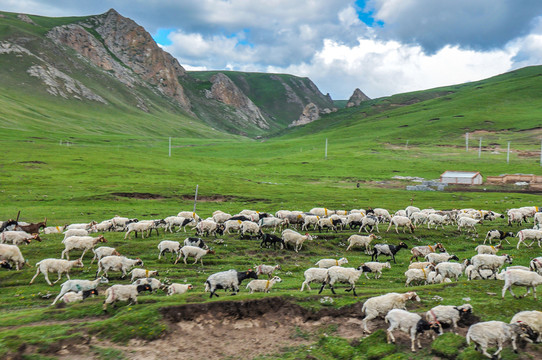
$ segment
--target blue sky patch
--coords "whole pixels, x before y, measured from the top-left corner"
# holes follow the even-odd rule
[[[384,24],[384,22],[380,20],[376,21],[373,16],[374,12],[374,10],[366,6],[366,1],[364,0],[356,0],[355,4],[358,16],[359,19],[368,26],[373,27],[377,26],[382,27]]]
[[[159,44],[165,46],[172,45],[172,41],[168,38],[169,34],[175,31],[175,29],[171,28],[168,29],[164,28],[159,28],[156,33],[152,35],[153,39]]]

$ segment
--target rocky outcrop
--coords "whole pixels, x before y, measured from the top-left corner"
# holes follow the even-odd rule
[[[235,84],[232,80],[222,73],[219,73],[212,76],[209,80],[212,84],[210,92],[206,93],[207,98],[214,99],[234,108],[239,116],[246,122],[252,123],[263,129],[268,129],[269,125],[259,109]]]
[[[17,17],[20,20],[24,22],[28,23],[32,25],[37,25],[32,21],[29,16],[25,14],[18,14]]]
[[[313,103],[308,103],[310,104],[306,105],[299,119],[290,124],[289,127],[299,126],[307,124],[317,120],[320,118],[319,112],[320,114],[320,112],[317,106]]]
[[[370,100],[370,98],[363,93],[359,88],[356,88],[352,95],[348,101],[346,107],[349,108],[351,107],[358,106],[364,101]]]

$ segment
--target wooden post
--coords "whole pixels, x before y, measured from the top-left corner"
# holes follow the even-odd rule
[[[478,156],[480,159],[481,155],[481,149],[482,143],[482,139],[480,136],[479,143],[479,147]]]
[[[507,154],[507,163],[509,163],[510,147],[510,141],[508,141]]]

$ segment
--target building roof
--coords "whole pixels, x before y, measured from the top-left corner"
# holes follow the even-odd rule
[[[472,178],[480,174],[479,172],[475,172],[457,171],[446,171],[440,175],[442,176],[440,177],[445,177],[464,178]]]

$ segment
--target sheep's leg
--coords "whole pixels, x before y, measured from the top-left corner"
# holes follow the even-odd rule
[[[84,249],[82,254],[80,258],[81,262],[84,256],[88,250],[89,249]]]
[[[53,284],[57,284],[56,283],[61,280],[62,274],[59,270],[58,275],[58,279],[56,281],[55,280]],[[69,281],[69,278],[68,279]]]
[[[318,293],[318,294],[322,294],[321,293],[323,290],[326,284],[325,282],[324,282],[321,287]]]
[[[36,278],[39,274],[40,273],[40,269],[38,266],[36,274],[34,276],[31,280],[29,284],[32,284]]]
[[[393,326],[392,326],[386,331],[387,335],[387,342],[390,343],[395,343],[395,337],[394,337],[392,332],[393,330]]]

